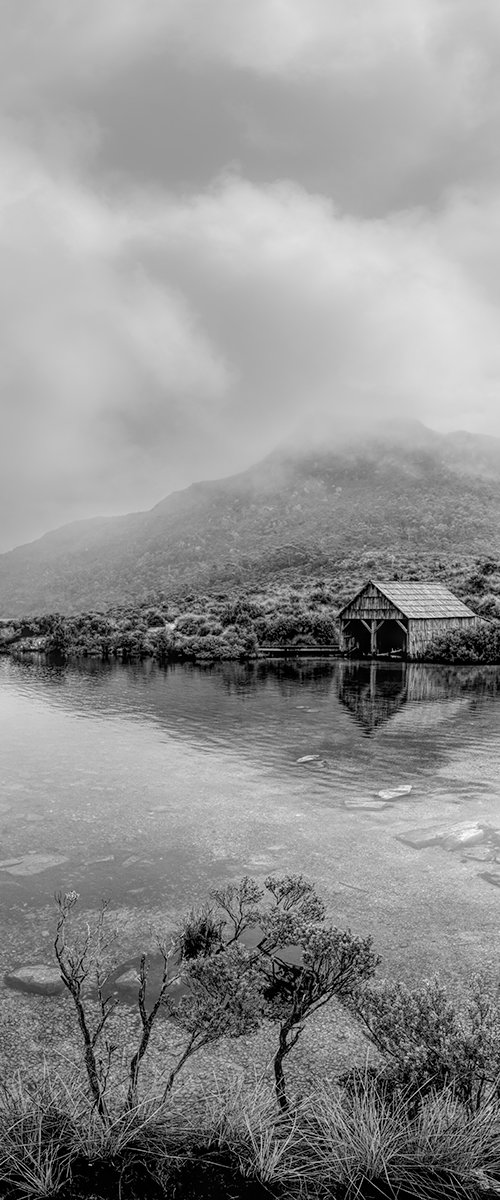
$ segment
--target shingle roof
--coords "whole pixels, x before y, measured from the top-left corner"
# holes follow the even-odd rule
[[[370,581],[408,618],[421,619],[460,617],[472,617],[476,615],[445,586],[437,582],[421,583],[393,581],[383,582],[374,580]]]

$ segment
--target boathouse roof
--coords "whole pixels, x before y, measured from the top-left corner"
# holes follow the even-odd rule
[[[339,617],[356,600],[361,597],[364,590],[370,584],[376,588],[405,616],[412,619],[437,619],[457,617],[472,617],[476,615],[443,584],[435,582],[420,583],[416,582],[388,581],[369,580],[339,613]]]

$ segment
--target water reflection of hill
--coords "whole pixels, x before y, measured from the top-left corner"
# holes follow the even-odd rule
[[[449,713],[451,703],[456,713],[462,705],[468,708],[485,695],[496,696],[500,691],[500,673],[497,667],[462,667],[410,663],[364,662],[349,662],[337,663],[337,692],[340,703],[348,709],[365,733],[369,733],[393,718],[406,706],[412,706],[404,715],[411,724],[418,724],[418,710],[413,706],[421,704],[425,712],[425,725],[431,724],[434,716],[436,723],[440,720],[444,708]]]
[[[150,661],[128,665],[89,661],[60,666],[40,661],[2,665],[3,681],[81,718],[129,719],[153,722],[178,739],[193,738],[204,745],[234,742],[240,753],[246,746],[252,757],[260,740],[282,746],[284,739],[302,745],[306,732],[317,737],[321,728],[328,743],[333,728],[346,710],[366,736],[390,721],[416,729],[421,713],[426,728],[451,715],[452,709],[470,711],[484,699],[494,699],[500,692],[500,670],[495,667],[461,667],[405,663],[301,660],[291,661],[214,664],[206,667],[190,666],[159,667]]]

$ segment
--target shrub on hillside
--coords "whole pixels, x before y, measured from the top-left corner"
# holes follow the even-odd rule
[[[188,612],[178,618],[176,622],[175,629],[176,633],[186,636],[199,636],[201,631],[205,628],[208,633],[208,628],[206,618],[204,614],[197,612]]]
[[[319,614],[311,619],[310,626],[310,630],[313,640],[319,644],[326,645],[330,645],[336,642],[338,637],[338,629],[336,621],[326,614]]]
[[[224,604],[219,614],[219,619],[223,625],[244,625],[248,626],[256,618],[262,616],[262,609],[259,604],[241,597],[238,597],[235,601]]]
[[[476,610],[480,616],[488,618],[494,618],[498,619],[500,616],[500,598],[491,592],[487,592],[476,604]]]
[[[495,663],[500,662],[500,623],[479,622],[476,626],[462,630],[452,630],[442,634],[426,646],[425,657],[428,661],[456,663]]]

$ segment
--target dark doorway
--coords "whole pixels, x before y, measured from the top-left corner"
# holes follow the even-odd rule
[[[403,629],[398,621],[394,620],[385,620],[379,628],[377,632],[377,653],[385,655],[402,655],[406,653],[407,645],[407,630]]]
[[[346,639],[348,653],[363,657],[369,657],[371,653],[371,636],[370,631],[362,621],[358,619],[353,619],[348,622],[345,627],[344,632]]]

